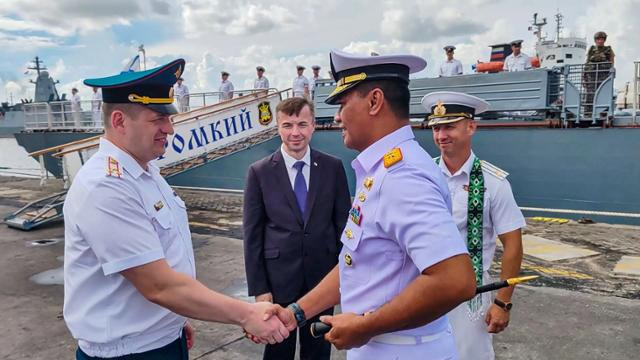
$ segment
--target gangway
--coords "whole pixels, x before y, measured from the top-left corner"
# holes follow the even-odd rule
[[[36,200],[28,204],[16,211],[10,214],[4,218],[4,222],[10,227],[28,231],[32,229],[54,221],[62,219],[63,215],[62,209],[67,191],[64,191]]]

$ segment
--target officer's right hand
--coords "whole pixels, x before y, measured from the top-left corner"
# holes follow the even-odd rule
[[[265,302],[257,302],[259,303],[250,304],[250,312],[243,326],[246,332],[260,339],[260,343],[266,343],[273,344],[281,342],[289,336],[289,331],[282,323],[277,316],[271,316],[277,313],[279,306],[277,305]]]

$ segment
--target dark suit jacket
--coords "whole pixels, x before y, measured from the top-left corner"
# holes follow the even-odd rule
[[[276,303],[286,303],[294,301],[317,284],[337,263],[337,256],[341,248],[340,237],[346,223],[350,204],[350,198],[346,176],[341,160],[318,151],[311,149],[310,158],[310,175],[305,214],[303,219],[294,194],[281,151],[276,152],[252,164],[248,170],[244,195],[243,223],[244,235],[244,252],[249,296],[256,296],[264,293],[271,292]]]

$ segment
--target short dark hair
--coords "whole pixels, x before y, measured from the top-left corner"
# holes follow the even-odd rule
[[[279,103],[276,108],[276,113],[281,112],[286,115],[291,116],[293,115],[298,116],[305,106],[308,106],[313,120],[315,121],[315,111],[313,103],[305,97],[292,97],[284,100]]]
[[[409,117],[410,96],[410,92],[407,85],[404,82],[395,80],[376,80],[372,81],[365,81],[357,85],[354,89],[354,91],[358,92],[360,96],[365,97],[372,89],[379,88],[384,94],[385,100],[387,101],[393,113],[398,117],[404,119]]]
[[[110,120],[111,115],[114,111],[118,110],[126,114],[131,117],[136,117],[143,108],[142,106],[137,104],[117,103],[102,103],[102,110],[103,122],[105,129],[111,127]]]

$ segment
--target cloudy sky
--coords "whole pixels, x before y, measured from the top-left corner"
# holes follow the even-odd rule
[[[533,55],[534,36],[527,30],[534,11],[547,18],[550,23],[545,30],[554,35],[553,17],[558,8],[564,15],[564,34],[585,37],[591,44],[594,31],[603,30],[609,34],[608,44],[612,45],[616,54],[617,88],[632,77],[633,61],[640,60],[638,37],[640,33],[640,0],[538,0],[301,0],[293,2],[286,0],[99,0],[92,1],[63,0],[1,0],[0,8],[0,101],[33,97],[33,86],[28,82],[35,77],[25,72],[30,60],[37,55],[43,60],[54,78],[60,81],[58,92],[70,93],[71,86],[79,87],[81,96],[88,98],[90,90],[80,84],[82,79],[116,74],[135,55],[140,44],[145,45],[148,69],[182,56],[188,62],[184,78],[192,92],[218,89],[220,70],[229,70],[236,89],[252,87],[256,65],[265,65],[272,87],[289,88],[297,64],[323,66],[322,75],[326,76],[329,50],[336,49],[365,54],[374,51],[383,54],[408,52],[424,57],[430,65],[418,76],[434,76],[443,56],[442,46],[453,43],[457,48],[456,57],[463,62],[465,73],[471,72],[471,63],[488,60],[489,44],[505,42],[518,38],[525,39],[524,51]]]

